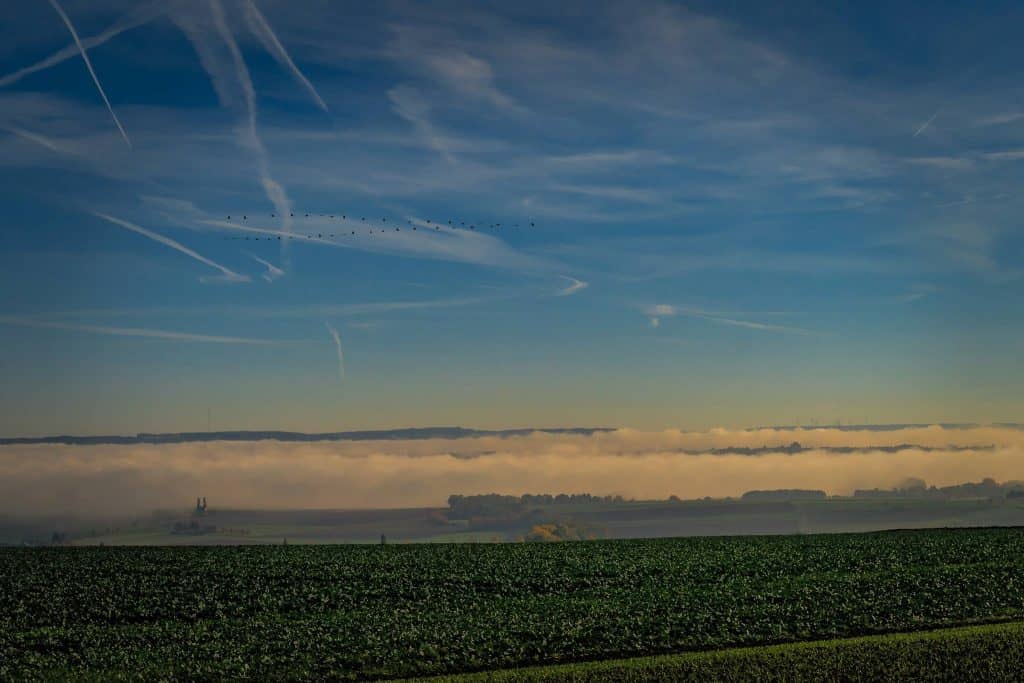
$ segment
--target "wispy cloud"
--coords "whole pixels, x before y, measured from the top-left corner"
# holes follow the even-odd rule
[[[340,381],[344,381],[345,375],[345,370],[344,357],[341,340],[338,331],[327,322],[325,320],[325,325],[334,343],[336,350],[338,363],[339,377]]]
[[[900,303],[913,303],[933,294],[938,291],[935,286],[925,283],[915,283],[904,293],[895,297],[894,300]]]
[[[143,337],[182,341],[227,344],[254,345],[280,345],[288,342],[264,339],[199,334],[143,328],[112,327],[39,320],[30,318],[7,316],[0,316],[0,324],[27,327],[64,330],[116,336]]]
[[[438,132],[429,116],[430,105],[417,90],[406,86],[400,86],[390,89],[387,94],[395,113],[410,123],[419,135],[447,162],[454,162],[455,158],[446,139]]]
[[[131,143],[121,123],[113,109],[101,84],[94,70],[85,48],[84,48],[76,30],[70,19],[57,0],[49,0],[51,5],[63,21],[71,34],[75,43],[88,70],[108,110],[123,138],[126,144],[131,148]]]
[[[590,283],[565,275],[560,275],[560,277],[566,280],[570,283],[569,286],[559,290],[555,293],[555,296],[570,296],[588,287]]]
[[[155,0],[130,11],[101,33],[72,43],[42,60],[0,78],[0,87],[10,85],[29,75],[46,69],[61,63],[79,54],[80,49],[88,50],[101,45],[120,34],[149,22],[163,14],[166,0]]]
[[[934,157],[918,157],[905,159],[907,163],[914,165],[941,169],[946,170],[971,170],[975,165],[972,159],[963,157],[937,156]]]
[[[629,149],[608,151],[603,150],[555,156],[550,156],[544,159],[547,163],[557,165],[586,168],[625,165],[659,165],[676,163],[672,157],[662,152],[640,149]]]
[[[658,203],[664,199],[659,193],[651,190],[631,187],[617,186],[597,186],[583,185],[557,184],[550,187],[556,192],[579,195],[601,199],[634,202],[644,204]]]
[[[1024,159],[1024,149],[1015,149],[996,152],[988,152],[983,155],[986,159],[994,161],[1016,161]]]
[[[271,282],[285,275],[285,271],[281,269],[269,262],[251,253],[248,255],[268,269],[260,276],[267,282]]]
[[[448,88],[462,100],[475,100],[483,102],[506,113],[521,115],[527,114],[528,110],[496,86],[492,64],[486,59],[481,57],[475,49],[470,52],[456,40],[441,39],[434,31],[408,23],[403,23],[390,26],[395,38],[388,48],[386,54],[444,87]]]
[[[994,225],[971,222],[964,222],[937,226],[922,233],[917,239],[921,239],[925,247],[939,253],[951,264],[958,268],[978,275],[993,282],[1006,282],[1020,278],[1023,272],[1002,263],[1003,252],[1000,248],[1004,235],[1004,230]]]
[[[992,126],[1009,124],[1024,119],[1024,113],[1020,112],[1011,112],[985,117],[980,119],[975,122],[975,126]]]
[[[207,265],[220,271],[223,275],[225,280],[231,282],[249,282],[248,276],[237,273],[215,262],[172,239],[125,220],[100,212],[93,211],[93,215],[114,224],[138,233],[183,253]]]
[[[295,64],[266,19],[252,0],[245,0],[245,15],[251,29],[267,50],[280,63],[285,66],[297,81],[306,89],[317,104],[323,111],[328,111],[328,107],[313,85]]]

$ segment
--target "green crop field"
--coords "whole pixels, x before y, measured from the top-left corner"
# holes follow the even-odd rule
[[[964,529],[811,536],[697,538],[573,543],[368,546],[266,546],[157,548],[0,548],[0,679],[44,678],[56,674],[103,680],[124,676],[204,679],[225,677],[358,679],[437,674],[848,637],[1024,618],[1024,531],[1016,529]]]
[[[577,683],[658,683],[662,681],[758,681],[922,681],[929,680],[1018,682],[1024,662],[1024,622],[1009,623],[863,637],[695,652],[620,660],[609,660],[523,668],[415,679],[432,683],[552,683],[566,681]]]

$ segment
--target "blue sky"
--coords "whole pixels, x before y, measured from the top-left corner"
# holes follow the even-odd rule
[[[31,434],[282,428],[311,431],[447,424],[478,426],[626,425],[643,428],[846,422],[1017,421],[1021,417],[1024,370],[1018,360],[1022,337],[1024,113],[1020,3],[774,3],[514,3],[356,3],[255,0],[65,0],[11,5],[0,28],[0,191],[4,247],[0,255],[0,434]],[[63,11],[83,42],[95,82],[57,8]]]

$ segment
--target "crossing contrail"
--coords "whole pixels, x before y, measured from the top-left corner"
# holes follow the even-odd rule
[[[322,110],[328,111],[328,107],[315,88],[293,61],[264,16],[252,0],[246,0],[246,10],[245,15],[252,31],[272,55],[291,72],[294,77],[308,92]]]
[[[141,9],[136,9],[122,17],[104,31],[94,36],[82,39],[80,45],[87,50],[102,45],[119,34],[147,23],[164,13],[163,2],[159,0],[150,3]],[[79,45],[74,42],[44,59],[0,78],[0,87],[12,84],[31,74],[38,72],[61,63],[79,54]]]
[[[236,40],[227,24],[222,6],[218,0],[210,0],[210,6],[213,23],[231,56],[237,82],[242,92],[246,115],[247,125],[240,132],[243,144],[253,151],[257,157],[260,180],[266,194],[280,216],[283,231],[288,233],[292,231],[291,211],[291,203],[283,187],[271,175],[269,165],[269,157],[258,131],[256,120],[256,97],[252,79]],[[287,249],[287,244],[282,244],[283,249]]]
[[[94,70],[86,51],[83,46],[77,32],[69,18],[57,0],[49,0],[50,4],[60,16],[71,34],[74,40],[92,78],[106,106],[127,145],[131,147],[131,143],[122,125],[112,107],[106,95]]]

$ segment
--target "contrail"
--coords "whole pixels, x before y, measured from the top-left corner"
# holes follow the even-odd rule
[[[806,335],[820,335],[824,333],[813,330],[803,328],[770,324],[738,319],[688,306],[677,306],[665,304],[659,304],[646,307],[645,312],[649,317],[652,327],[658,327],[662,317],[684,316],[701,319],[724,325],[758,330],[783,332]],[[759,315],[766,315],[764,312]]]
[[[338,331],[325,321],[325,324],[334,342],[337,352],[339,368],[339,377],[341,381],[344,381],[345,374],[344,359],[341,341]]]
[[[286,237],[297,240],[303,240],[307,242],[319,243],[339,247],[348,247],[336,241],[321,237],[316,237],[299,233],[293,233],[278,229],[257,227],[235,224],[227,221],[217,220],[202,220],[200,223],[212,226],[240,232],[244,232],[277,236],[282,238]]]
[[[250,281],[248,277],[235,272],[203,256],[172,239],[151,231],[136,224],[99,212],[93,211],[93,215],[120,226],[148,237],[179,251],[201,262],[222,272],[226,280],[234,282],[245,282]]]
[[[281,269],[269,262],[253,254],[249,253],[249,256],[266,267],[267,271],[262,274],[262,278],[268,282],[272,282],[278,278],[285,275],[285,271]]]
[[[915,138],[925,130],[926,130],[939,114],[939,109],[934,114],[919,127],[915,132],[912,137]]]
[[[136,9],[122,17],[100,34],[81,40],[81,46],[88,50],[103,44],[121,33],[149,22],[162,14],[164,2],[158,1],[149,3],[141,10]],[[74,42],[50,56],[34,64],[0,78],[0,87],[12,84],[31,74],[56,65],[79,54],[79,46]]]
[[[590,283],[565,275],[560,275],[560,277],[570,282],[570,285],[556,292],[554,296],[569,296],[588,287]]]
[[[696,313],[686,313],[694,317],[702,318],[714,322],[727,325],[751,329],[773,331],[786,332],[798,334],[813,335],[820,334],[814,331],[802,328],[769,324],[721,317]]]
[[[47,148],[55,152],[66,152],[50,139],[38,134],[19,128],[11,126],[0,125],[0,129],[5,130],[12,134],[39,145]]]
[[[245,15],[251,29],[267,50],[276,58],[279,63],[283,64],[309,93],[323,111],[328,111],[328,107],[314,87],[296,65],[257,6],[250,0],[246,0],[246,10]]]
[[[131,148],[131,143],[122,125],[112,107],[101,85],[88,57],[87,53],[80,40],[78,34],[69,18],[60,5],[57,0],[49,0],[50,4],[60,16],[67,27],[73,38],[92,78],[108,110],[127,145]]]
[[[29,327],[55,329],[85,332],[108,335],[143,337],[186,341],[229,344],[260,345],[279,345],[287,342],[271,340],[197,334],[142,328],[131,328],[111,327],[55,322],[8,316],[0,316],[0,324]]]

